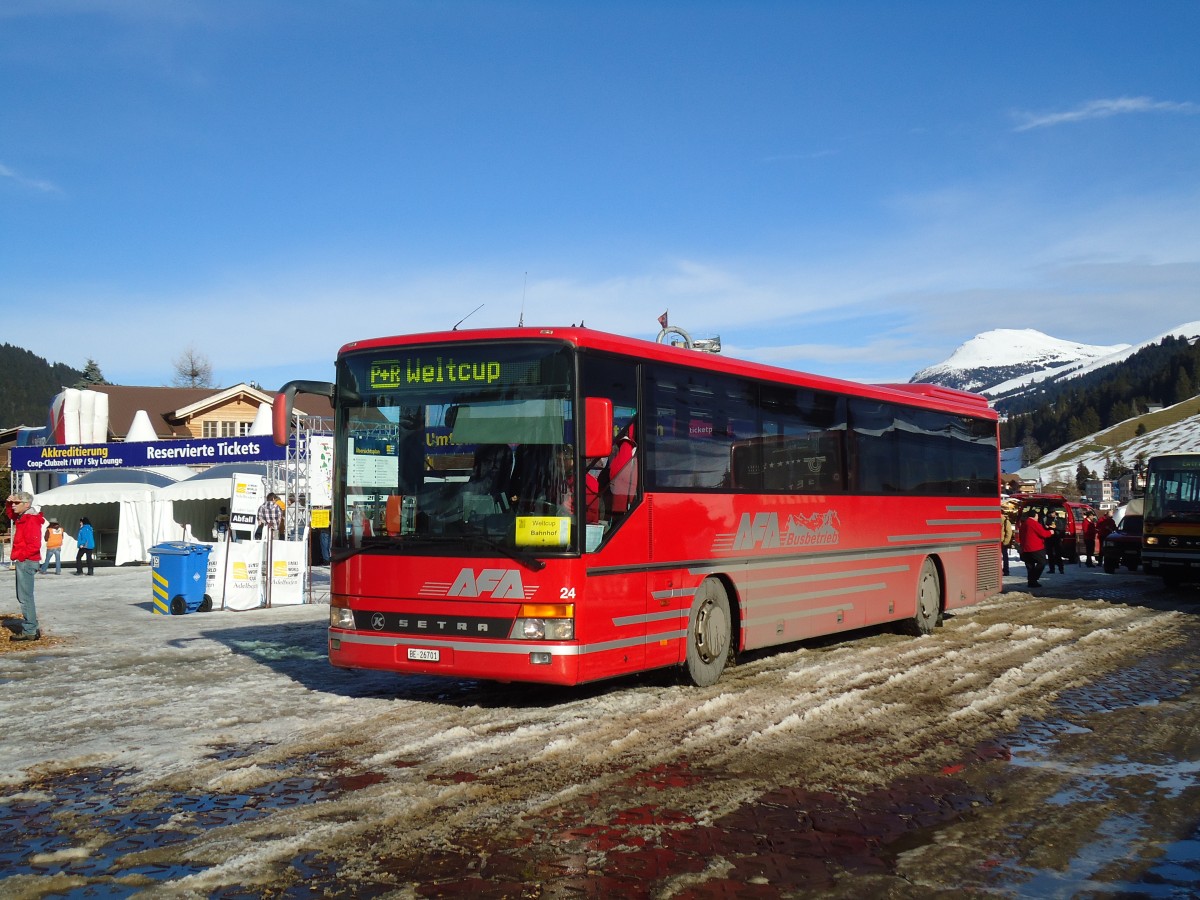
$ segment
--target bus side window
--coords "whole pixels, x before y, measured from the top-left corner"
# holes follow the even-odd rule
[[[627,512],[637,492],[637,469],[636,446],[631,429],[620,437],[608,462],[599,479],[599,490],[602,496],[607,492],[609,498],[608,507],[612,515],[621,515]]]
[[[634,361],[587,352],[583,357],[581,372],[581,391],[582,395],[609,398],[613,405],[615,433],[611,453],[607,458],[584,461],[589,467],[585,482],[585,499],[587,503],[587,522],[602,521],[608,523],[606,531],[635,505],[639,490],[637,441],[634,429],[638,406],[637,365]]]

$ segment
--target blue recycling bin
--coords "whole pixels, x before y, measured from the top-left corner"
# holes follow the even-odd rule
[[[206,545],[178,541],[162,543],[150,548],[152,567],[153,612],[157,614],[181,615],[197,611],[206,612],[212,608],[212,600],[205,592],[207,579],[208,559],[211,548]]]

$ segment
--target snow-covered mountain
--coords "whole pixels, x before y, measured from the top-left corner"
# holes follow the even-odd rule
[[[911,383],[930,383],[992,395],[1007,393],[1022,383],[1027,384],[1088,368],[1099,361],[1114,355],[1133,351],[1132,345],[1094,346],[1055,338],[1033,329],[996,329],[976,336],[962,345],[945,361],[917,372],[911,379]],[[1003,385],[1009,390],[998,390]]]
[[[929,382],[979,392],[992,398],[999,406],[1033,388],[1041,389],[1054,382],[1072,379],[1122,362],[1144,348],[1155,345],[1168,337],[1182,337],[1193,343],[1200,340],[1200,321],[1187,323],[1138,344],[1100,347],[1055,339],[1032,329],[998,329],[981,334],[961,346],[944,362],[914,374],[912,382]],[[1200,451],[1200,395],[1165,409],[1140,415],[1053,450],[1036,463],[1042,483],[1073,482],[1080,462],[1096,475],[1102,473],[1110,460],[1131,468],[1139,459],[1166,452]]]

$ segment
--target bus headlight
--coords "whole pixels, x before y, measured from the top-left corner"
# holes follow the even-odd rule
[[[517,640],[552,640],[557,641],[574,639],[574,604],[523,604],[508,637]]]
[[[1152,546],[1158,544],[1158,537],[1145,537],[1145,543]]]
[[[329,616],[330,627],[349,630],[353,630],[355,626],[354,618],[352,610],[345,606],[345,598],[332,595]]]

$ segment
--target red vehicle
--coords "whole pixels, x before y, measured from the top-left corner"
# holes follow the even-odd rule
[[[736,653],[889,621],[929,634],[945,610],[973,603],[1001,589],[997,416],[980,396],[927,385],[865,386],[572,327],[459,331],[359,341],[340,349],[335,383],[289,382],[275,399],[276,440],[286,440],[291,403],[297,391],[328,395],[335,405],[333,552],[329,654],[335,666],[486,679],[574,684],[657,668],[679,667],[694,684],[712,684]]]
[[[1085,553],[1083,534],[1084,515],[1092,509],[1088,504],[1066,499],[1062,494],[1037,493],[1020,495],[1018,499],[1022,512],[1029,507],[1035,509],[1040,521],[1049,527],[1051,520],[1061,509],[1064,513],[1066,526],[1062,541],[1062,551],[1065,558],[1074,563],[1078,563],[1080,555]]]

